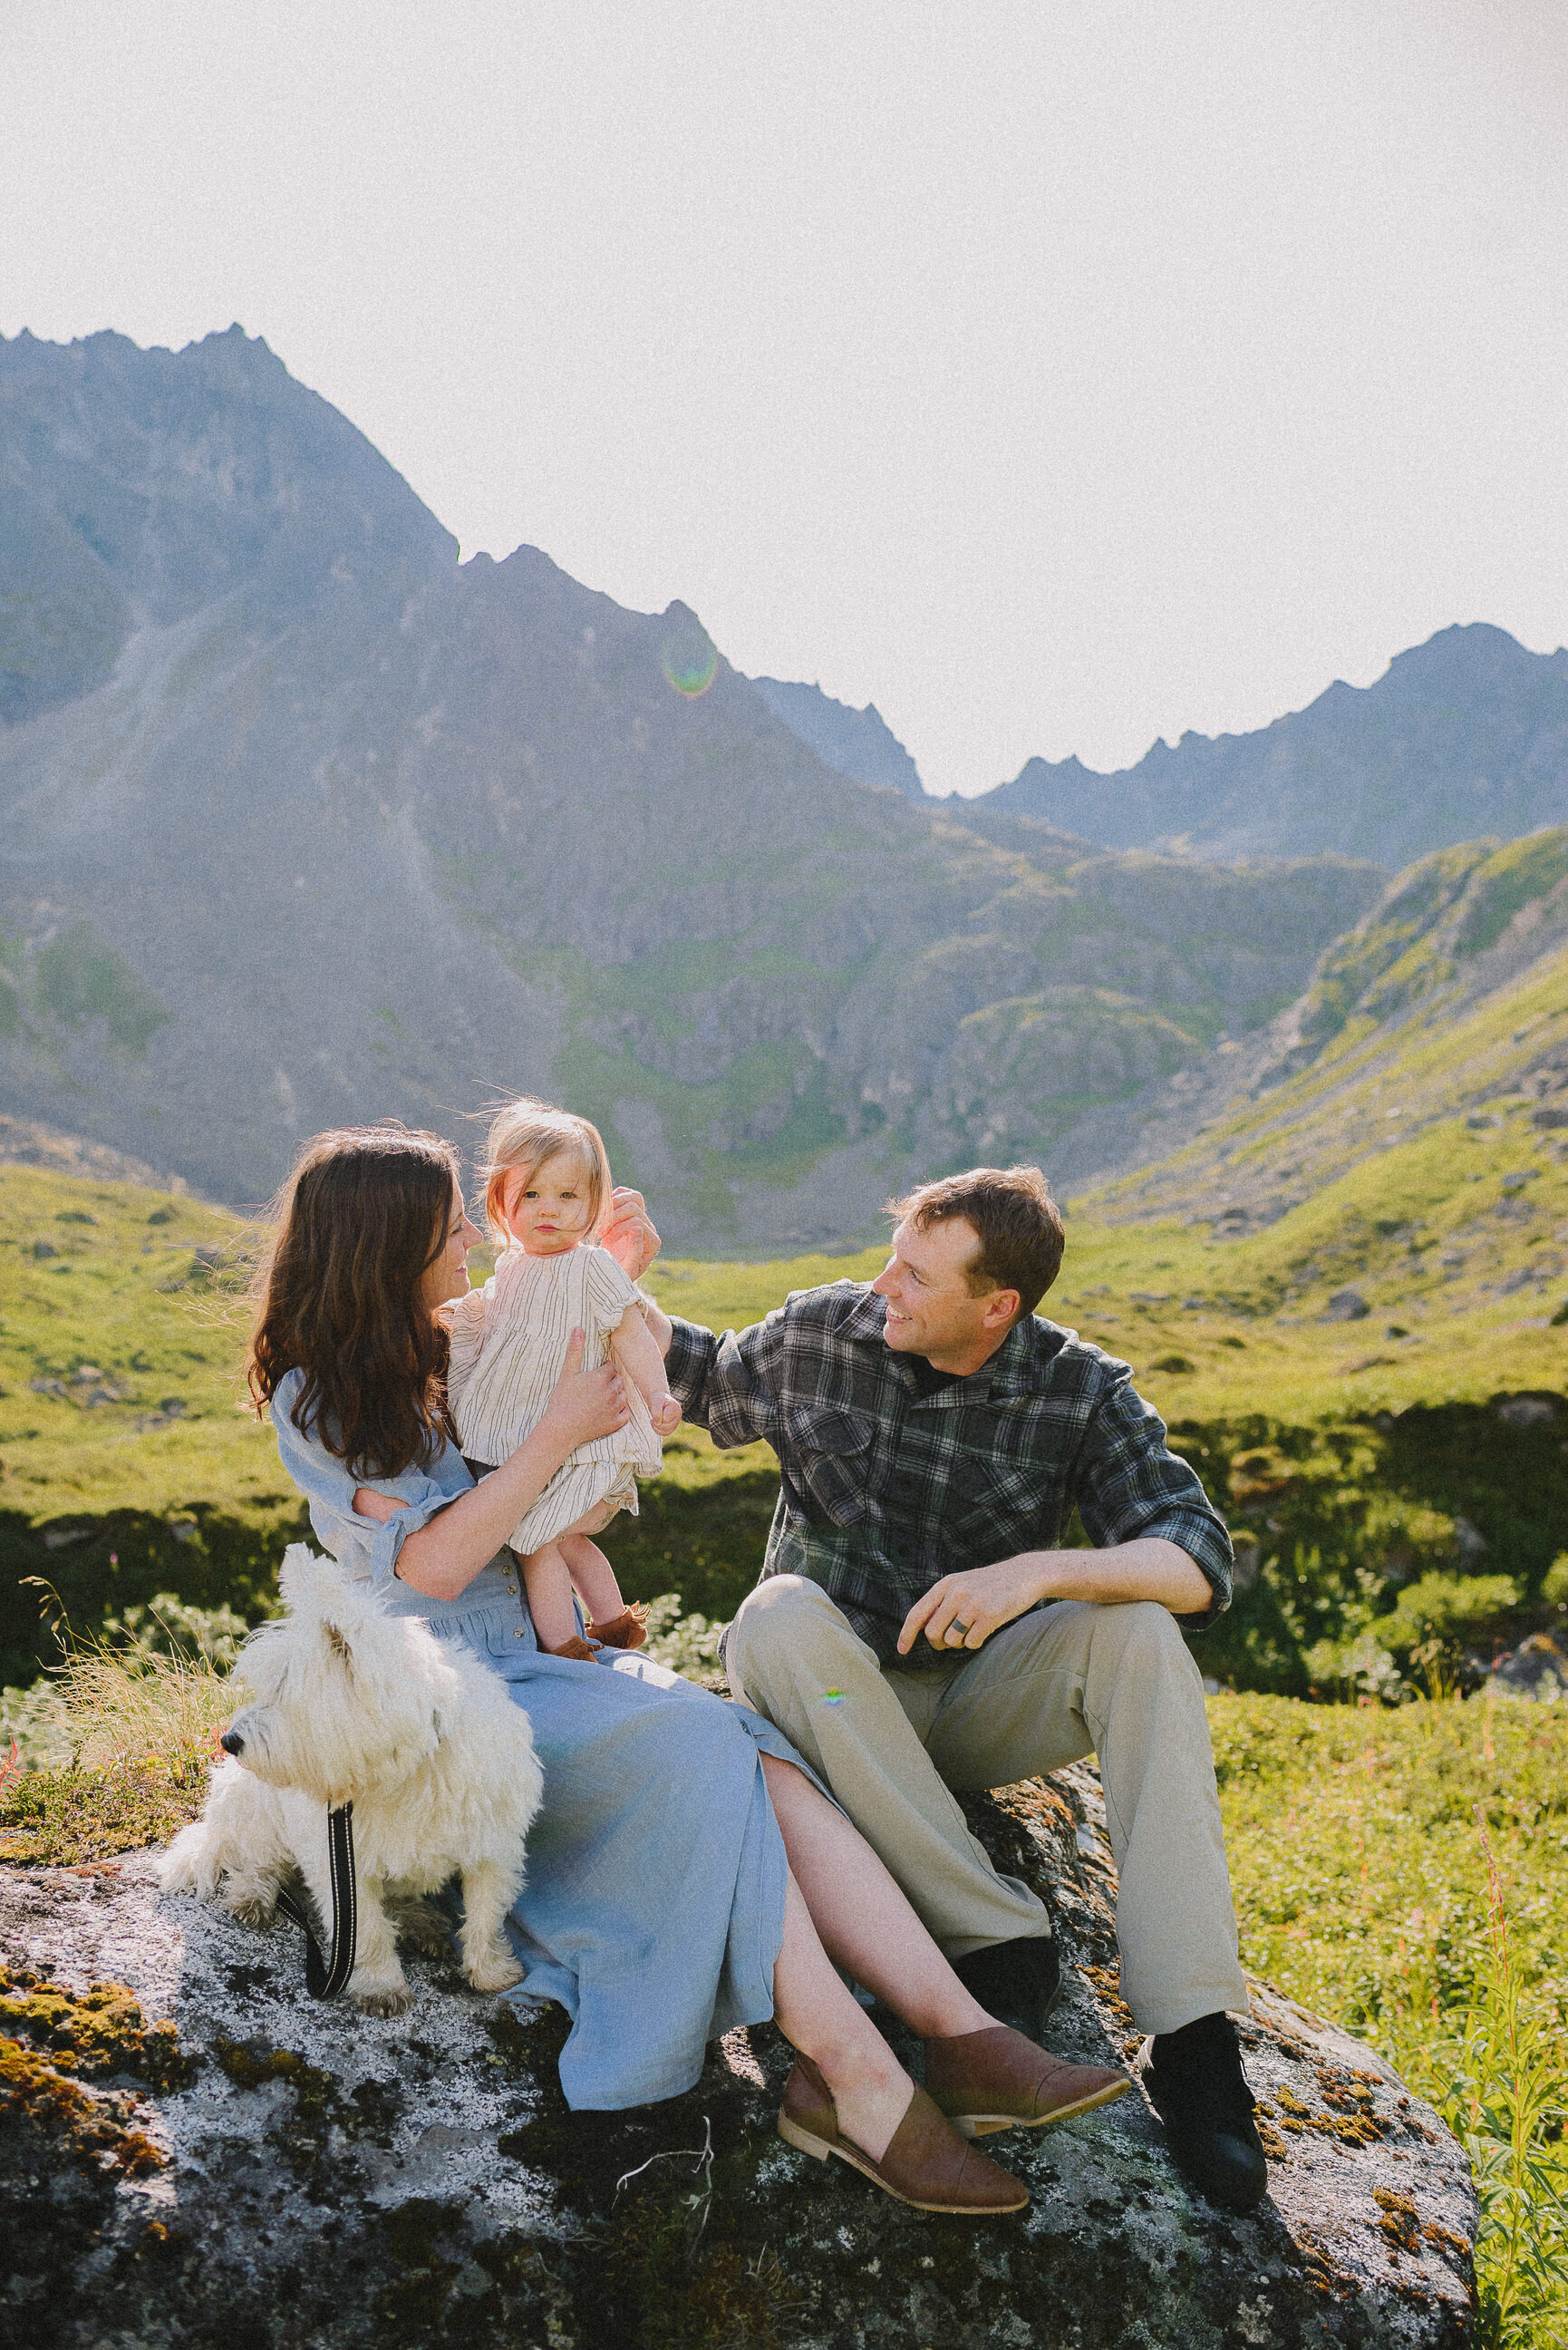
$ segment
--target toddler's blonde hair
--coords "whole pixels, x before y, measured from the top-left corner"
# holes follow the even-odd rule
[[[606,1149],[597,1128],[590,1121],[536,1098],[524,1097],[505,1105],[494,1114],[489,1131],[485,1163],[481,1170],[485,1180],[484,1214],[493,1239],[511,1238],[503,1209],[508,1180],[520,1174],[523,1189],[545,1161],[559,1155],[570,1158],[581,1170],[587,1194],[589,1213],[585,1239],[595,1235],[610,1201],[612,1180]]]

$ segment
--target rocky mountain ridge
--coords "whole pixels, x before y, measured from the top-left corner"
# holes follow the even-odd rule
[[[304,1134],[389,1113],[471,1139],[467,1118],[500,1093],[542,1090],[598,1118],[619,1172],[656,1196],[667,1238],[686,1248],[806,1246],[864,1232],[894,1184],[976,1157],[1055,1156],[1085,1117],[1266,1019],[1300,992],[1318,954],[1374,901],[1383,876],[1341,858],[1233,867],[1102,851],[1034,823],[1002,842],[892,791],[858,786],[822,763],[713,650],[687,608],[635,615],[570,579],[535,548],[459,565],[452,539],[356,430],[238,328],[172,355],[104,334],[67,347],[0,340],[0,1106],[130,1154],[232,1202],[265,1197]]]
[[[757,676],[750,681],[773,713],[833,770],[864,784],[889,785],[919,804],[927,795],[916,762],[888,727],[873,702],[857,710],[825,693],[819,685],[784,681]]]
[[[1364,690],[1335,681],[1306,707],[1249,733],[1157,742],[1135,766],[1104,775],[1077,761],[1031,759],[1013,780],[963,804],[965,822],[990,834],[994,816],[1031,816],[1112,847],[1183,850],[1200,857],[1310,856],[1336,850],[1399,868],[1422,855],[1484,834],[1510,837],[1568,820],[1568,650],[1535,656],[1494,626],[1454,626],[1396,657],[1384,676]]]

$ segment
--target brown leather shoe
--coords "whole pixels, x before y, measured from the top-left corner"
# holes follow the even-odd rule
[[[543,1653],[574,1660],[595,1661],[597,1658],[597,1648],[579,1636],[574,1635],[570,1639],[556,1648],[544,1648]]]
[[[965,2142],[919,2086],[878,2164],[839,2131],[834,2101],[820,2071],[809,2058],[798,2054],[786,2085],[776,2127],[786,2142],[820,2161],[835,2154],[898,2199],[921,2210],[982,2217],[1016,2211],[1025,2207],[1030,2198],[1023,2184]]]
[[[928,2093],[956,2130],[968,2138],[1020,2126],[1044,2126],[1111,2103],[1128,2092],[1133,2085],[1126,2073],[1106,2068],[1071,2064],[1054,2058],[1010,2026],[997,2025],[967,2034],[925,2042],[925,2074]]]
[[[589,1636],[596,1641],[623,1650],[634,1650],[645,1645],[647,1638],[647,1608],[641,1603],[632,1603],[623,1608],[619,1614],[604,1623],[589,1623]]]

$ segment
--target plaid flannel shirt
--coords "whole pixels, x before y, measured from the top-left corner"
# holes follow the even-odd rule
[[[778,1453],[783,1485],[761,1574],[798,1573],[820,1583],[886,1663],[908,1609],[943,1575],[981,1567],[1029,1550],[1057,1547],[1075,1505],[1091,1543],[1103,1547],[1153,1534],[1173,1541],[1193,1558],[1213,1588],[1209,1611],[1187,1622],[1200,1627],[1231,1603],[1232,1558],[1229,1534],[1189,1465],[1168,1451],[1163,1421],[1132,1388],[1129,1367],[1058,1325],[1026,1315],[979,1372],[924,1396],[906,1359],[884,1343],[884,1301],[863,1284],[845,1281],[797,1294],[747,1331],[720,1335],[676,1319],[666,1373],[687,1418],[707,1428],[721,1449],[763,1439]]]

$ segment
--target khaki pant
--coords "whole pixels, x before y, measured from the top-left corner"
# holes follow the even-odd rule
[[[964,1658],[938,1658],[921,1639],[910,1668],[884,1669],[821,1587],[789,1575],[765,1580],[748,1596],[727,1638],[731,1688],[782,1731],[828,1783],[950,1957],[1000,1940],[1049,1932],[1049,1919],[1037,1897],[1018,1880],[1000,1875],[970,1832],[951,1791],[997,1788],[1096,1753],[1119,1884],[1117,1919],[1123,1994],[1145,2033],[1169,2033],[1210,2012],[1247,2010],[1199,1674],[1168,1611],[1152,1603],[1104,1606],[1063,1601],[1014,1621]]]

